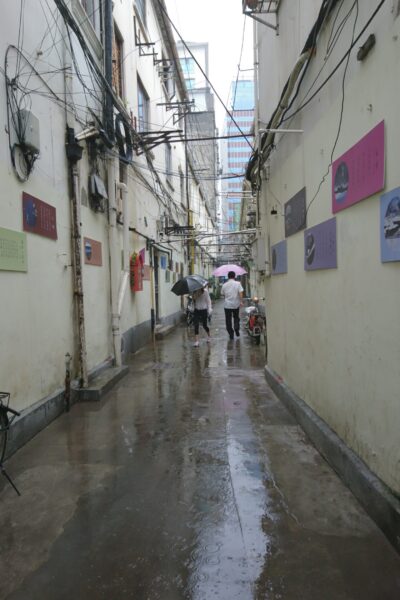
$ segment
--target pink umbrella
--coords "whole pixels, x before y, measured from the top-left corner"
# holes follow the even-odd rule
[[[238,275],[242,275],[247,273],[245,269],[244,269],[240,266],[233,264],[226,264],[228,265],[223,265],[219,267],[213,271],[213,275],[218,277],[221,276],[227,276],[230,271],[234,271],[236,276]]]

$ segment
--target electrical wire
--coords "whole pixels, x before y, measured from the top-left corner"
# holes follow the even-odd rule
[[[348,57],[352,50],[364,33],[376,16],[384,4],[385,4],[386,0],[381,0],[369,19],[361,30],[359,34],[354,39],[351,45],[339,62],[338,62],[329,75],[318,88],[310,98],[296,109],[292,114],[285,118],[282,122],[284,122],[291,118],[297,114],[307,106],[318,94],[325,86],[330,80],[343,63]]]
[[[346,59],[353,48],[357,43],[376,16],[386,1],[387,0],[381,0],[360,32],[354,39],[350,47],[328,76],[309,99],[304,102],[292,113],[286,117],[281,116],[280,124],[286,122],[304,109],[317,95],[334,75]],[[323,2],[318,18],[311,32],[304,48],[307,48],[308,44],[312,42],[313,37],[316,43],[317,36],[316,34],[319,30],[327,15],[332,11],[338,0],[334,0],[331,3]],[[250,158],[246,173],[246,179],[251,180],[253,170],[260,161],[261,155],[258,150]],[[264,148],[262,157],[264,162],[268,157],[273,145],[274,135],[268,149]],[[289,82],[287,82],[281,95],[281,100],[284,96]],[[268,127],[273,120],[279,106],[273,114],[269,122]],[[290,103],[287,108],[288,110],[293,104],[294,98],[292,98]],[[296,97],[301,86],[298,85],[295,96]],[[304,71],[300,80],[300,85],[304,77]],[[306,68],[310,62],[308,61]]]
[[[333,51],[340,39],[340,35],[343,31],[345,25],[350,17],[355,5],[354,2],[348,12],[342,20],[335,32],[334,30],[337,20],[345,0],[341,0],[341,2],[332,25],[327,45],[327,48],[323,63],[306,93],[304,94],[300,103],[301,104],[305,101],[323,72]],[[281,126],[283,122],[286,122],[285,115],[289,111],[298,95],[307,71],[305,67],[297,86],[296,92],[287,108],[283,114],[279,126]],[[288,126],[289,127],[295,115],[289,115],[287,119],[289,121]],[[279,141],[275,146],[275,150],[279,147]],[[284,136],[281,136],[280,141],[284,139]]]
[[[18,30],[18,34],[17,49],[21,49],[23,45],[23,41],[24,33],[23,34],[24,26],[24,8],[25,0],[20,0],[19,24]],[[16,72],[18,73],[20,65],[18,60],[17,58]]]
[[[317,197],[324,182],[329,174],[333,161],[333,157],[339,138],[342,126],[343,120],[344,111],[345,93],[345,82],[350,59],[351,51],[348,54],[343,74],[341,90],[342,90],[341,106],[340,111],[338,127],[333,146],[332,147],[330,158],[330,162],[327,169],[322,178],[314,195],[308,205],[306,209],[306,217],[308,213],[311,206]],[[353,5],[356,9],[356,13],[353,25],[352,32],[352,42],[351,46],[352,48],[355,36],[355,31],[358,20],[359,12],[359,4],[358,0],[355,0]]]
[[[237,75],[234,89],[233,100],[231,105],[233,112],[235,109],[235,105],[237,89],[240,71],[240,68],[242,60],[244,45],[245,36],[246,22],[246,16],[244,16],[243,28],[242,35],[241,47],[239,59]]]

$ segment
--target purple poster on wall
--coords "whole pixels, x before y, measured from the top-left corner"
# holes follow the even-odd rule
[[[311,270],[337,268],[336,235],[336,217],[310,228],[304,232],[304,267],[307,271]]]
[[[381,232],[381,262],[400,261],[400,188],[397,188],[381,196],[381,203],[380,210],[381,218],[380,222]]]
[[[344,154],[332,163],[332,212],[336,213],[382,190],[384,186],[385,168],[384,141],[384,121],[382,121]]]
[[[276,244],[271,247],[271,258],[272,274],[274,275],[287,273],[287,244],[286,239]]]

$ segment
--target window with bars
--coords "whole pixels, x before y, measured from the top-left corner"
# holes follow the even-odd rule
[[[139,78],[137,82],[138,96],[138,120],[137,124],[138,128],[138,131],[148,131],[149,127],[149,98],[144,87]]]

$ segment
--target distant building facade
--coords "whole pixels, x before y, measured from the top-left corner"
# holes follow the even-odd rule
[[[185,117],[185,128],[187,137],[192,140],[196,138],[215,138],[217,134],[214,105],[214,98],[208,82],[209,74],[208,43],[182,42],[177,42],[177,49],[188,93],[189,99],[193,101],[193,105]],[[201,184],[204,201],[208,209],[211,220],[216,222],[216,183],[218,168],[218,148],[216,139],[208,139],[200,142],[192,141],[187,146],[194,167],[194,171],[198,180]]]
[[[231,90],[231,101],[233,121],[230,115],[226,113],[223,136],[231,136],[240,132],[240,137],[229,137],[221,141],[221,158],[223,173],[221,192],[222,196],[221,209],[221,231],[233,231],[238,229],[240,224],[241,192],[243,184],[243,174],[246,168],[251,152],[251,148],[247,140],[241,133],[248,134],[252,131],[254,116],[254,83],[252,79],[247,78],[232,83]]]

